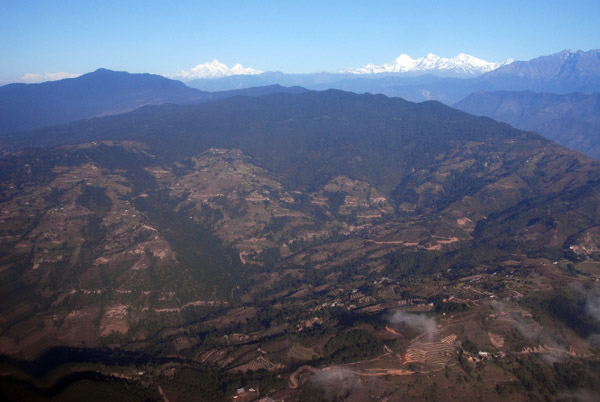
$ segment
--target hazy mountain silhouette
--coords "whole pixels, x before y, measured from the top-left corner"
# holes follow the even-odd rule
[[[508,123],[515,127],[538,132],[561,145],[600,159],[600,93],[590,94],[577,93],[563,94],[536,93],[529,91],[518,92],[506,91],[498,92],[475,92],[453,106],[457,108],[475,115],[490,117],[496,120]]]

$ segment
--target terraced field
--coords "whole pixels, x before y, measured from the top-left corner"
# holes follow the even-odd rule
[[[295,342],[288,352],[288,357],[301,361],[309,361],[314,358],[319,357],[319,354],[314,351],[310,348],[304,347]]]
[[[413,363],[417,363],[424,364],[431,367],[445,367],[451,359],[455,359],[456,351],[455,343],[457,338],[457,336],[453,334],[445,337],[440,340],[434,341],[428,341],[418,340],[410,345],[405,355],[405,360],[403,364],[406,365]]]

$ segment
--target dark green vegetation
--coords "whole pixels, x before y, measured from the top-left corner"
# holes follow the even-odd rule
[[[3,147],[31,146],[0,159],[0,253],[2,389],[9,400],[22,392],[41,398],[62,400],[103,387],[135,400],[181,400],[225,400],[238,392],[243,401],[267,395],[288,400],[319,400],[318,389],[330,380],[344,385],[330,397],[431,399],[544,398],[590,385],[596,374],[578,383],[564,377],[564,366],[546,365],[553,388],[539,393],[542,381],[530,372],[550,359],[583,368],[597,365],[596,267],[600,229],[599,165],[591,159],[553,144],[540,136],[448,108],[437,102],[415,104],[399,99],[328,91],[232,98],[208,104],[148,106],[131,113],[79,122],[3,139]],[[400,308],[406,314],[399,323],[390,318]],[[506,363],[479,358],[482,350]]]
[[[583,338],[587,338],[591,335],[600,333],[600,323],[590,310],[595,308],[593,303],[597,304],[600,298],[596,288],[593,287],[587,290],[581,289],[563,289],[558,292],[533,296],[524,300],[523,305],[528,306],[538,321],[547,323],[557,320]]]
[[[366,331],[362,330],[351,330],[338,335],[331,339],[325,346],[325,353],[335,362],[344,363],[362,360],[374,357],[381,353],[382,345],[373,335]]]

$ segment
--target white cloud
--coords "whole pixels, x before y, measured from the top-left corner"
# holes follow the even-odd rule
[[[419,314],[409,313],[402,311],[397,311],[387,319],[389,323],[403,325],[410,328],[417,330],[421,332],[426,333],[428,338],[431,340],[437,331],[437,324],[434,319],[430,318],[423,314]]]
[[[357,375],[348,369],[343,367],[332,366],[320,370],[311,377],[311,383],[320,387],[326,400],[339,400],[347,398],[350,394],[361,386],[361,380]]]
[[[202,78],[218,78],[235,75],[255,75],[263,72],[249,67],[244,67],[240,64],[237,64],[230,68],[216,59],[211,62],[200,64],[188,70],[182,70],[178,72],[167,75],[167,77],[176,79],[187,80]]]
[[[60,80],[68,78],[76,78],[82,74],[78,74],[63,72],[59,72],[57,73],[44,73],[42,74],[28,73],[22,76],[19,82],[28,83],[39,83],[47,81],[53,81]]]

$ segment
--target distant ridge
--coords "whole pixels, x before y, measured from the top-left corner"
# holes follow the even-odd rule
[[[95,71],[76,78],[33,84],[11,84],[0,87],[0,134],[28,130],[40,127],[54,125],[89,117],[114,114],[133,110],[144,105],[152,104],[189,102],[203,97],[205,92],[188,87],[183,83],[157,75],[147,74],[131,74],[127,72],[118,72],[101,68]]]
[[[496,120],[508,123],[517,128],[535,131],[564,146],[596,158],[600,160],[600,93],[585,94],[576,92],[567,94],[536,93],[531,91],[508,91],[486,92],[475,92],[453,106],[459,109],[475,115],[491,117]]]
[[[576,51],[564,50],[558,53],[546,56],[542,56],[528,61],[516,61],[480,76],[481,82],[488,82],[498,89],[511,90],[530,90],[540,92],[566,93],[571,92],[600,92],[600,49],[585,51]]]
[[[146,105],[156,105],[168,103],[182,104],[201,103],[238,95],[251,96],[259,96],[279,92],[301,93],[307,90],[299,87],[287,88],[277,85],[220,92],[207,92],[188,87],[184,83],[157,75],[145,74],[133,74],[101,69],[76,78],[35,84],[10,84],[0,88],[0,135],[19,132],[95,117],[124,113]]]

